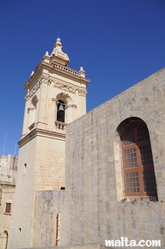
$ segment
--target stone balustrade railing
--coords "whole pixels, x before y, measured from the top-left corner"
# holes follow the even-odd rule
[[[80,73],[76,71],[61,65],[57,64],[53,62],[50,64],[52,65],[56,68],[71,74],[77,76],[81,77],[80,76]]]
[[[58,121],[55,121],[56,128],[63,130],[65,129],[66,123]]]

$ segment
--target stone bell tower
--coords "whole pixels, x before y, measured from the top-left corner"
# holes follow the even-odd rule
[[[50,56],[47,51],[44,57],[35,70],[30,76],[29,80],[25,83],[24,87],[27,91],[26,98],[22,137],[19,142],[19,153],[18,170],[17,183],[15,197],[15,204],[13,210],[12,226],[9,236],[9,245],[8,249],[22,248],[34,246],[32,238],[33,232],[34,211],[35,191],[58,190],[65,188],[65,128],[67,124],[78,118],[86,113],[86,85],[90,82],[85,77],[85,73],[82,66],[78,72],[68,67],[69,59],[68,55],[62,51],[62,44],[58,37]]]

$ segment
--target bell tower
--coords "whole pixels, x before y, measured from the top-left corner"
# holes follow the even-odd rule
[[[34,72],[30,76],[24,87],[26,89],[24,118],[22,135],[19,144],[19,153],[18,166],[17,183],[15,197],[15,202],[13,210],[12,225],[9,237],[9,249],[24,248],[33,246],[33,231],[35,191],[54,190],[59,190],[65,187],[65,129],[67,124],[80,117],[86,113],[86,86],[89,82],[82,67],[77,71],[68,67],[69,59],[67,54],[62,51],[62,44],[58,37],[51,54],[46,53]]]

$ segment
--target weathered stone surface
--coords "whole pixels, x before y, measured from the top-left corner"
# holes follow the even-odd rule
[[[54,204],[55,210],[58,205],[60,212],[60,245],[86,244],[91,243],[99,243],[104,244],[105,239],[111,239],[116,240],[123,236],[139,241],[143,239],[148,240],[153,239],[162,241],[162,249],[165,242],[162,230],[165,226],[165,182],[164,178],[165,172],[165,131],[165,69],[163,69],[98,107],[81,118],[73,122],[67,126],[66,147],[65,189],[64,198],[64,202],[61,206],[61,199],[56,198],[56,205],[52,199],[48,205],[45,197],[50,194],[46,191],[43,196],[36,194],[36,202],[41,204],[46,202],[46,207],[42,212],[42,218],[40,215],[35,221],[36,225],[40,221],[44,227],[44,220]],[[124,190],[123,173],[120,135],[121,123],[128,118],[140,118],[145,122],[148,128],[150,136],[154,165],[156,178],[158,197],[158,202],[135,201],[128,198],[125,202],[121,202],[125,197]],[[46,237],[41,243],[46,243]],[[52,191],[52,196],[57,194]],[[52,236],[51,232],[47,238]],[[54,220],[56,211],[53,214]]]
[[[61,52],[61,44],[59,48],[53,52],[51,56],[47,54],[25,85],[27,92],[22,139],[19,143],[20,149],[19,155],[18,176],[15,203],[13,214],[12,227],[9,238],[9,249],[21,248],[31,246],[48,248],[55,245],[58,241],[60,246],[70,246],[77,245],[76,249],[85,246],[85,248],[96,248],[104,244],[105,240],[120,240],[120,236],[136,240],[161,240],[163,249],[165,241],[165,131],[165,68],[159,71],[86,114],[86,84],[90,81],[84,77],[83,68],[78,72],[66,67],[69,59],[65,58],[61,60],[55,52]],[[157,187],[158,201],[154,202],[145,199],[141,200],[140,196],[132,197],[125,196],[121,140],[121,134],[126,124],[138,119],[142,120],[148,128],[150,137]],[[66,144],[65,141],[65,130],[59,130],[59,124],[56,119],[57,115],[57,99],[66,100],[66,124],[63,124],[62,128],[66,127]],[[57,223],[57,213],[60,218]],[[98,245],[89,245],[96,242]],[[65,190],[59,189],[65,186]]]
[[[85,77],[83,69],[76,71],[67,66],[69,59],[66,54],[62,52],[62,44],[58,38],[53,51],[50,57],[47,52],[43,59],[39,64],[36,69],[30,76],[24,87],[27,90],[26,97],[22,136],[19,145],[18,178],[15,195],[15,205],[13,211],[13,216],[8,249],[14,249],[18,247],[24,247],[31,246],[37,242],[33,241],[33,226],[35,218],[35,195],[36,191],[55,190],[59,190],[65,187],[65,128],[67,124],[78,118],[86,113],[86,85],[90,82]],[[58,101],[65,103],[65,117],[63,122],[57,121]],[[45,240],[52,231],[52,230],[46,235],[42,235]],[[46,224],[48,224],[49,219]]]
[[[77,245],[73,246],[75,245],[71,246],[59,246],[58,245],[58,249],[94,249],[92,248],[97,249],[102,249],[106,248],[105,246],[98,244],[89,244],[87,245]],[[45,247],[34,247],[30,249],[56,249],[57,247],[51,247],[47,246]],[[26,248],[21,248],[24,249],[28,249]],[[109,248],[111,248],[110,246]]]

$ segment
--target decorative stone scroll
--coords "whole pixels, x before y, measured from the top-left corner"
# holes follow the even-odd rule
[[[76,94],[76,91],[78,91],[78,95],[81,96],[85,96],[87,92],[85,88],[81,88],[75,87],[72,85],[71,85],[59,80],[55,80],[57,81],[54,81],[54,87],[58,88],[64,91],[70,92]]]
[[[65,91],[70,92],[75,94],[76,90],[77,89],[72,86],[70,86],[70,85],[65,83],[61,81],[55,81],[54,83],[54,87],[58,88]]]
[[[53,82],[54,82],[52,78],[51,79],[50,75],[42,75],[39,81],[41,82],[39,83],[44,83],[49,85]]]
[[[42,83],[50,85],[52,83],[54,83],[54,87],[58,88],[64,91],[70,92],[74,94],[76,94],[76,91],[78,91],[78,95],[81,96],[86,96],[87,91],[86,90],[85,88],[77,87],[72,86],[74,85],[67,84],[67,83],[60,80],[54,80],[49,76],[51,75],[42,75],[42,76],[37,82],[29,91],[29,88],[25,97],[26,100],[29,100],[35,93],[39,88]]]
[[[40,86],[40,79],[34,86],[30,91],[29,88],[25,97],[26,100],[29,100],[35,93],[39,88]]]
[[[35,93],[39,88],[42,83],[44,83],[50,85],[53,81],[53,79],[48,75],[42,75],[41,77],[37,82],[32,88],[33,89],[28,89],[27,93],[25,97],[26,100],[29,100]]]
[[[81,96],[86,96],[87,90],[82,88],[81,88],[79,89],[78,90],[78,95]]]

